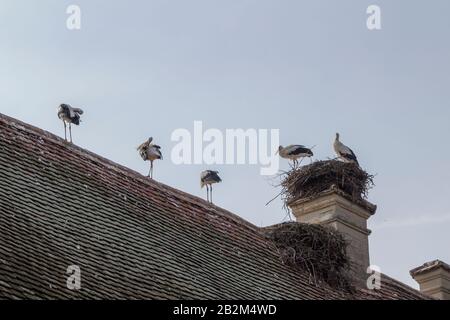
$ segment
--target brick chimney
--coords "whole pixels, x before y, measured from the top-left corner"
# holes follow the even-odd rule
[[[446,300],[450,300],[450,266],[446,263],[442,261],[438,260],[433,260],[435,261],[428,262],[410,271],[410,273],[414,280],[418,283],[420,287],[420,291],[425,294],[438,299]]]
[[[309,198],[296,200],[288,204],[296,218],[297,222],[305,223],[318,224],[330,227],[342,233],[349,243],[347,251],[351,264],[351,272],[355,280],[355,285],[365,286],[368,277],[367,270],[370,264],[368,237],[371,232],[367,227],[367,220],[376,212],[376,206],[365,200],[360,200],[354,201],[348,196],[335,187]]]

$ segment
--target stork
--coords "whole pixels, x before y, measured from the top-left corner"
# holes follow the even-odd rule
[[[215,183],[219,183],[222,181],[218,174],[220,172],[210,170],[206,170],[201,173],[200,180],[201,187],[202,189],[205,185],[206,186],[207,192],[207,201],[211,203],[212,203],[212,185]]]
[[[313,152],[308,148],[302,145],[291,145],[284,147],[280,145],[278,150],[277,153],[283,158],[288,159],[293,161],[294,166],[295,168],[298,164],[298,159],[302,159],[307,157],[311,157],[313,156]]]
[[[83,114],[83,110],[78,108],[74,108],[67,104],[61,104],[58,108],[58,118],[62,120],[64,124],[65,135],[65,139],[67,142],[67,124],[69,128],[70,140],[71,144],[72,143],[72,139],[71,124],[79,125],[81,121],[81,115]]]
[[[354,163],[358,165],[359,165],[357,158],[353,151],[339,140],[340,136],[339,133],[336,133],[336,137],[333,145],[335,153],[337,154],[338,158],[345,162]]]
[[[148,177],[153,178],[153,161],[159,159],[163,159],[160,146],[152,143],[153,139],[151,136],[149,139],[140,145],[137,149],[139,152],[143,160],[145,161],[149,160],[150,162],[150,168],[149,172]]]

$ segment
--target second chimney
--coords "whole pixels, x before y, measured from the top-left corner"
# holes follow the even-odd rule
[[[351,265],[351,272],[356,281],[354,283],[364,286],[368,276],[367,269],[370,265],[368,237],[371,232],[367,227],[367,220],[376,212],[376,206],[364,200],[353,201],[337,188],[333,188],[309,198],[301,199],[288,204],[291,209],[298,222],[305,223],[318,224],[330,227],[340,232],[347,240],[349,244],[347,251]]]
[[[420,287],[420,291],[425,294],[438,299],[446,300],[450,300],[450,266],[446,263],[442,261],[438,260],[433,260],[435,261],[428,262],[410,271],[411,276],[418,282]]]

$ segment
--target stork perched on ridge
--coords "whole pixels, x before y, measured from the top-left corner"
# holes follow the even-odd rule
[[[203,188],[206,184],[207,194],[207,201],[211,203],[212,203],[212,185],[215,183],[219,183],[222,181],[218,174],[220,172],[210,170],[206,170],[201,173],[200,180],[201,188]]]
[[[313,152],[308,148],[302,145],[291,145],[284,147],[280,145],[278,150],[277,153],[283,158],[288,159],[293,161],[294,166],[295,168],[298,164],[298,159],[302,159],[307,157],[311,157],[313,156]]]
[[[70,140],[72,143],[72,139],[71,124],[79,125],[81,121],[81,115],[83,114],[83,110],[79,108],[74,108],[67,104],[61,104],[58,108],[58,118],[62,120],[64,124],[65,135],[65,139],[67,142],[67,124],[69,128]]]
[[[336,137],[333,146],[338,158],[345,162],[356,163],[359,167],[359,164],[356,156],[352,150],[341,142],[339,139],[340,136],[339,133],[336,133]]]
[[[139,152],[143,160],[145,161],[149,160],[150,162],[150,168],[149,172],[148,177],[153,178],[153,161],[159,159],[163,159],[160,146],[155,144],[152,144],[153,139],[151,136],[147,141],[141,144],[137,149]]]

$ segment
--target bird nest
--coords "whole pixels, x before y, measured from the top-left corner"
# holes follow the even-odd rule
[[[312,197],[329,190],[335,190],[340,192],[344,196],[364,205],[369,191],[374,185],[373,180],[374,176],[369,174],[354,163],[350,163],[334,160],[312,162],[314,163],[293,169],[283,174],[281,180],[282,191],[281,194],[285,204],[289,204],[297,200]]]
[[[309,273],[311,279],[315,284],[324,281],[334,288],[351,291],[352,287],[349,273],[350,267],[350,262],[347,256],[346,251],[348,243],[341,234],[327,227],[319,225],[293,222],[287,222],[271,227],[265,228],[265,236],[274,243],[280,254],[281,259],[284,263],[293,267]]]

